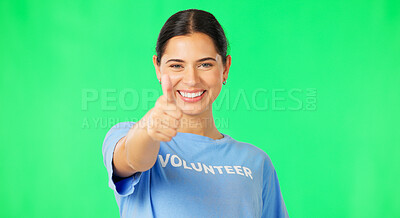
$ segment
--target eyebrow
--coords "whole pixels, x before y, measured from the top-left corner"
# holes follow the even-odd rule
[[[208,60],[212,60],[216,62],[216,60],[214,58],[210,57],[205,57],[207,58],[203,58],[196,61],[199,62],[200,62]],[[181,62],[183,63],[186,62],[181,59],[170,59],[165,63],[172,62],[170,61]]]

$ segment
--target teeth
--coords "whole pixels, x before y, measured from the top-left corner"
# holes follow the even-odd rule
[[[203,94],[204,91],[199,92],[195,93],[188,93],[179,91],[179,92],[182,96],[192,98],[197,97]]]

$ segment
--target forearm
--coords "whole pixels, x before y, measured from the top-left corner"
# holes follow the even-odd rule
[[[152,110],[148,110],[150,111],[140,120],[132,126],[128,133],[126,137],[125,144],[125,149],[127,157],[128,164],[134,169],[138,171],[145,171],[151,168],[155,164],[159,150],[160,146],[160,141],[155,141],[148,135],[147,130],[147,123],[148,117]]]

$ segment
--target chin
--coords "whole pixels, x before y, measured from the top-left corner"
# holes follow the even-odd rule
[[[210,106],[211,108],[209,96],[205,96],[201,101],[195,102],[194,103],[186,102],[181,99],[178,100],[177,104],[184,114],[194,116],[199,115],[203,113],[209,109]]]
[[[199,115],[206,111],[207,107],[207,106],[202,105],[198,104],[194,105],[189,105],[187,104],[183,106],[180,106],[180,108],[184,114],[189,115],[196,116],[194,115]]]

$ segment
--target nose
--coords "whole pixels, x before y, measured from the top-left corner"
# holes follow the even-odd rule
[[[188,86],[195,86],[198,82],[199,84],[199,76],[195,67],[189,67],[185,70],[183,78],[183,83]]]

